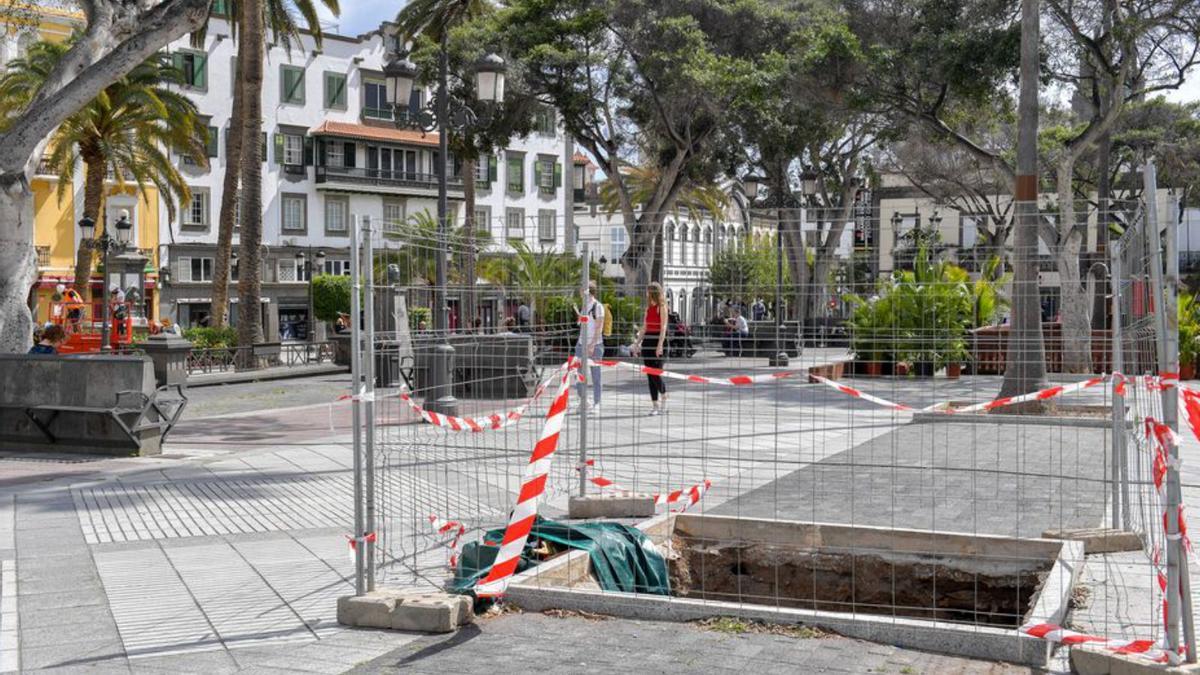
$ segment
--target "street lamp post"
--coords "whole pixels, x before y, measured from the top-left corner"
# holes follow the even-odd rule
[[[315,326],[313,285],[314,271],[323,269],[326,256],[323,250],[318,249],[315,255],[315,266],[313,261],[309,261],[304,250],[298,251],[295,256],[304,271],[308,283],[307,296],[308,305],[307,314],[308,323],[307,336],[307,342],[311,343],[315,341]]]
[[[479,124],[479,118],[471,108],[456,100],[452,110],[449,92],[449,74],[447,36],[443,33],[439,56],[438,88],[433,107],[420,110],[413,120],[402,113],[407,106],[418,71],[416,65],[404,53],[397,51],[387,62],[384,71],[394,93],[394,118],[397,126],[414,126],[438,133],[438,152],[435,170],[438,180],[437,222],[438,232],[433,316],[435,333],[439,342],[434,348],[429,399],[426,409],[451,416],[457,413],[458,403],[453,394],[451,377],[454,349],[448,342],[449,326],[449,311],[446,295],[449,228],[448,209],[448,131],[468,131]],[[500,103],[504,100],[505,66],[503,59],[494,54],[488,54],[475,65],[475,92],[478,101],[487,105]],[[470,176],[465,180],[475,180]]]
[[[83,241],[93,241],[93,248],[99,248],[102,252],[102,264],[104,268],[104,277],[102,285],[102,302],[101,351],[111,351],[110,334],[110,304],[108,279],[110,271],[109,264],[109,254],[123,252],[131,240],[132,228],[128,211],[122,210],[114,226],[118,235],[113,237],[106,227],[99,237],[95,237],[96,221],[86,215],[78,221]],[[76,286],[91,280],[76,280]]]

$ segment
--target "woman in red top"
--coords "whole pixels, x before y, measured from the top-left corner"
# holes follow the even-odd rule
[[[647,306],[643,324],[635,340],[635,350],[639,350],[647,367],[662,369],[668,324],[668,312],[662,287],[654,281],[647,288]],[[666,388],[662,376],[647,374],[652,405],[650,415],[656,415],[666,411]],[[650,341],[644,341],[649,335]]]

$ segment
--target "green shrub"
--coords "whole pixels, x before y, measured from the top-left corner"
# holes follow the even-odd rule
[[[425,321],[427,328],[432,328],[431,320],[432,314],[430,309],[425,307],[413,307],[408,309],[409,325],[411,330],[417,330],[421,321]]]
[[[186,329],[183,334],[186,339],[192,342],[194,348],[201,349],[223,348],[237,346],[237,333],[235,328],[228,326],[219,328],[211,327],[194,327]]]
[[[1196,365],[1200,356],[1200,302],[1195,294],[1185,291],[1179,295],[1177,308],[1178,316],[1179,356],[1181,365]]]
[[[312,290],[314,314],[317,319],[323,321],[335,321],[339,314],[349,314],[351,310],[351,282],[350,277],[343,275],[317,275],[312,280]]]

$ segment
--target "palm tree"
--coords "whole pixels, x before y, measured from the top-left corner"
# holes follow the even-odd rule
[[[139,194],[152,184],[164,195],[170,217],[174,218],[176,204],[186,204],[191,198],[187,184],[172,163],[169,150],[186,155],[199,164],[206,164],[206,131],[191,100],[169,87],[183,83],[183,74],[175,69],[166,55],[158,55],[136,66],[129,74],[105,88],[102,93],[61,124],[51,136],[47,165],[58,179],[57,194],[60,203],[73,187],[78,164],[81,159],[85,168],[83,214],[99,222],[105,194],[105,178],[111,174],[120,190],[125,190],[127,180],[135,183]],[[70,48],[70,43],[38,42],[31,46],[25,58],[13,60],[0,80],[0,110],[22,110],[30,93],[35,91]],[[75,268],[76,289],[87,299],[93,262],[93,242],[80,241]]]
[[[707,213],[710,217],[719,218],[730,205],[730,197],[728,191],[715,183],[706,182],[686,184],[669,208],[671,210],[677,207],[685,210],[693,221],[700,222]],[[659,182],[660,167],[627,165],[621,170],[625,177],[625,184],[631,193],[631,198],[634,204],[644,204],[650,200]],[[619,191],[611,179],[600,184],[599,193],[601,204],[607,214],[611,215],[621,211]]]
[[[513,254],[499,254],[486,257],[480,261],[480,276],[493,283],[503,287],[515,287],[528,302],[536,321],[545,298],[567,294],[577,287],[580,274],[579,260],[575,257],[546,250],[535,251],[526,243],[520,240],[509,241]]]
[[[294,19],[296,14],[303,16],[310,31],[319,36],[320,30],[315,3],[311,0],[242,0],[238,9],[240,28],[238,36],[240,88],[241,135],[239,188],[236,192],[242,208],[240,241],[242,253],[238,284],[239,302],[238,347],[249,347],[262,340],[261,311],[262,175],[262,149],[258,139],[262,129],[262,88],[267,26],[286,48],[299,39],[299,30]],[[340,12],[337,0],[319,0],[336,15]],[[253,359],[244,359],[242,367],[254,367]]]
[[[226,165],[223,180],[223,189],[218,222],[218,238],[214,269],[211,310],[211,321],[214,326],[225,326],[227,316],[229,287],[228,283],[233,231],[237,220],[241,163],[243,156],[243,138],[241,134],[245,88],[240,86],[234,88],[231,110],[230,127],[231,132],[226,147]],[[323,34],[316,11],[316,4],[310,0],[270,0],[262,7],[265,13],[264,26],[268,26],[276,41],[290,51],[293,45],[300,41],[300,29],[295,19],[297,13],[304,18],[307,31],[312,35],[317,47],[321,45]],[[241,20],[237,0],[231,0],[227,7],[232,32],[237,36],[237,27]],[[338,0],[321,0],[321,4],[335,14],[339,13]],[[204,31],[193,36],[193,41],[202,44]],[[242,44],[239,36],[239,73],[243,68],[240,58]]]
[[[441,46],[440,65],[444,67],[448,58],[447,49],[449,32],[454,28],[485,15],[493,10],[493,5],[485,0],[411,0],[397,15],[396,22],[401,37],[407,41],[423,35]],[[464,283],[465,293],[462,305],[463,325],[472,326],[474,322],[475,304],[474,288],[475,284],[477,247],[475,240],[479,225],[475,221],[475,178],[479,153],[470,130],[466,130],[446,140],[462,163],[465,238],[467,250],[464,260]]]
[[[1007,347],[1007,363],[1000,396],[1015,396],[1038,390],[1045,385],[1045,357],[1041,323],[1037,269],[1038,215],[1037,210],[1038,94],[1040,46],[1039,0],[1022,0],[1020,87],[1018,111],[1017,173],[1015,199],[1014,273],[1012,287],[1012,318]],[[1025,407],[1043,408],[1042,402],[1032,402]]]

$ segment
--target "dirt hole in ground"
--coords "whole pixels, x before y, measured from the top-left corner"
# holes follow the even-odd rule
[[[678,555],[668,562],[672,594],[681,597],[823,611],[864,613],[1010,627],[1020,625],[1050,568],[1050,561],[1021,571],[1002,572],[972,571],[969,559],[930,555],[828,552],[756,544],[703,542],[676,536],[672,546]]]

